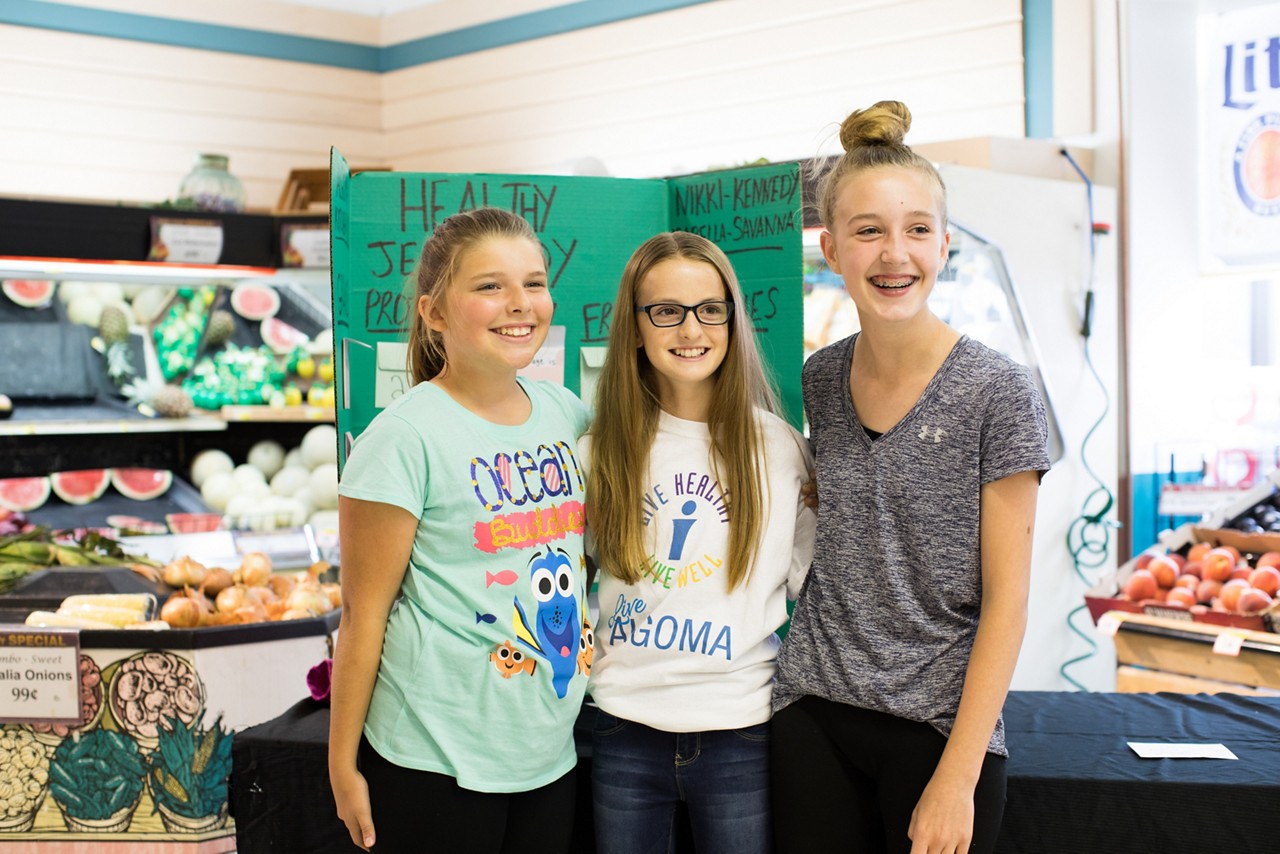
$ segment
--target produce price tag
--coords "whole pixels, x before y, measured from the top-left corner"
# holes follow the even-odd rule
[[[153,217],[151,221],[152,238],[147,260],[153,261],[210,264],[217,264],[222,254],[224,237],[222,223],[205,220],[178,220]]]
[[[1209,514],[1236,501],[1247,492],[1247,488],[1228,486],[1209,486],[1201,484],[1165,484],[1161,489],[1158,501],[1157,514],[1169,516],[1200,516]]]
[[[327,225],[284,224],[281,228],[282,259],[285,268],[328,268],[330,264],[330,232]]]
[[[1105,613],[1098,619],[1097,626],[1097,630],[1102,634],[1108,637],[1115,637],[1123,620],[1123,616],[1119,612],[1110,611]]]
[[[79,663],[79,631],[75,629],[38,629],[20,625],[0,626],[0,722],[79,724],[81,719],[81,693]]]
[[[375,407],[384,408],[388,406],[412,386],[406,371],[407,353],[407,344],[400,342],[378,342],[376,351],[377,357],[374,381],[375,395]]]
[[[1222,631],[1218,635],[1213,646],[1213,652],[1218,654],[1232,656],[1238,656],[1241,650],[1244,639],[1244,635],[1238,632],[1226,631]]]
[[[249,552],[260,552],[265,554],[271,559],[273,568],[286,569],[311,566],[319,557],[319,552],[309,525],[300,528],[282,529],[266,532],[238,531],[232,532],[237,553],[242,557]]]

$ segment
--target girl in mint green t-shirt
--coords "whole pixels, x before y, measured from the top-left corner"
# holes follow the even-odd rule
[[[586,619],[582,540],[584,485],[575,443],[587,426],[587,411],[574,395],[556,384],[521,380],[516,372],[530,362],[547,334],[553,311],[542,248],[526,221],[507,211],[485,208],[448,217],[425,244],[419,266],[416,310],[409,332],[412,388],[376,417],[353,445],[340,485],[343,611],[334,662],[329,768],[337,809],[357,846],[381,850],[564,851],[570,842],[575,788],[573,728],[589,673],[592,635]]]

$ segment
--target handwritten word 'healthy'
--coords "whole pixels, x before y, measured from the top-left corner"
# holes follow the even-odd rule
[[[434,231],[439,222],[449,215],[483,207],[503,207],[526,219],[537,233],[546,229],[558,187],[554,185],[548,187],[526,181],[511,181],[492,186],[486,181],[466,180],[462,186],[460,198],[449,203],[457,189],[457,182],[450,179],[424,179],[404,179],[400,180],[400,230],[404,232],[420,228],[423,232]]]

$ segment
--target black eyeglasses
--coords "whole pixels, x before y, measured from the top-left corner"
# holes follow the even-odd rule
[[[726,324],[732,316],[734,307],[733,303],[728,301],[708,301],[695,305],[686,305],[667,303],[657,303],[636,307],[636,313],[645,312],[655,327],[673,327],[681,325],[685,320],[689,312],[693,311],[696,318],[701,324],[716,326]]]

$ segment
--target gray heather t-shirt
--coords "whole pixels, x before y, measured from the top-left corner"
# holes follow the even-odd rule
[[[804,366],[802,378],[805,405],[816,456],[820,506],[814,559],[779,657],[773,707],[777,710],[806,694],[928,723],[948,735],[953,724],[978,623],[981,595],[979,504],[982,485],[1025,470],[1049,470],[1045,408],[1028,369],[967,336],[959,340],[915,405],[900,422],[874,441],[867,436],[854,411],[848,385],[855,335],[816,352]],[[1001,719],[987,750],[1007,756]]]

